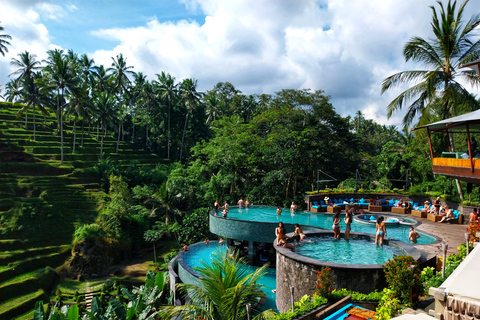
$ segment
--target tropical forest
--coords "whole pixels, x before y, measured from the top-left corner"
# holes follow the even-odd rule
[[[58,49],[47,51],[47,59],[37,59],[38,52],[25,51],[13,56],[7,50],[16,39],[0,25],[0,59],[7,59],[15,70],[0,91],[0,319],[231,319],[260,319],[292,319],[327,302],[354,294],[359,300],[375,300],[379,305],[377,319],[390,319],[404,305],[413,306],[410,298],[400,293],[408,290],[388,281],[396,271],[385,265],[387,289],[366,294],[332,288],[331,274],[325,269],[318,276],[316,293],[295,302],[292,311],[281,313],[274,308],[266,310],[259,301],[265,296],[257,282],[267,272],[268,263],[251,274],[241,267],[245,260],[239,252],[215,254],[211,264],[196,269],[203,285],[177,284],[177,295],[173,295],[169,264],[185,246],[229,238],[228,233],[212,233],[209,225],[215,201],[235,206],[242,197],[254,205],[287,208],[294,202],[298,211],[310,211],[306,197],[321,194],[364,194],[433,198],[467,206],[480,206],[479,187],[432,172],[432,157],[447,151],[469,152],[466,131],[453,136],[446,133],[427,134],[425,130],[411,130],[417,127],[480,109],[479,101],[458,79],[477,86],[480,81],[471,69],[458,67],[480,57],[478,37],[479,17],[468,19],[461,14],[465,3],[450,2],[446,5],[437,4],[432,7],[431,38],[425,39],[412,35],[403,52],[406,61],[420,62],[425,69],[404,71],[383,79],[381,91],[386,92],[396,87],[408,88],[386,107],[389,115],[404,114],[402,126],[384,125],[358,111],[346,116],[338,113],[329,93],[319,88],[287,88],[271,93],[243,93],[234,83],[220,81],[208,90],[200,91],[196,78],[179,79],[167,70],[157,70],[155,78],[149,78],[122,54],[112,56],[110,64],[100,65],[84,53]],[[440,276],[417,266],[411,288],[422,296],[431,284],[446,278],[465,256],[465,246],[447,264],[447,275]],[[410,263],[396,259],[392,263]]]

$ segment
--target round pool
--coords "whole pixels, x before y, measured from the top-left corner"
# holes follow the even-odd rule
[[[405,251],[395,246],[384,245],[383,247],[377,246],[372,239],[362,238],[353,238],[348,241],[342,240],[336,240],[331,237],[308,237],[297,245],[296,244],[295,252],[300,255],[314,259],[329,262],[343,264],[362,264],[367,265],[378,264],[382,264],[393,258],[393,255],[405,255]]]
[[[306,239],[295,247],[295,251],[274,244],[277,253],[276,258],[277,291],[276,302],[278,308],[282,313],[290,307],[290,287],[294,287],[294,299],[298,301],[304,294],[311,294],[316,291],[315,284],[317,277],[317,271],[327,266],[331,268],[333,279],[333,288],[338,289],[344,288],[364,293],[368,293],[377,290],[382,290],[386,285],[385,276],[382,265],[395,254],[400,255],[409,255],[418,261],[421,257],[421,252],[411,245],[397,240],[386,240],[383,247],[376,247],[374,243],[374,236],[369,234],[352,232],[350,240],[346,241],[343,237],[339,240],[333,239],[333,231],[305,231]]]
[[[277,215],[276,211],[277,207],[263,206],[252,206],[246,210],[246,208],[230,207],[226,220],[212,212],[210,222],[210,228],[213,233],[231,238],[246,239],[252,239],[252,241],[264,242],[271,241],[275,236],[274,230],[280,221],[287,225],[287,232],[293,231],[292,226],[297,223],[306,229],[309,227],[331,230],[333,222],[333,215],[318,213],[298,211],[291,213],[288,209],[284,209],[281,215]],[[396,219],[408,222],[408,226],[401,223],[398,226],[390,228],[387,225],[387,231],[388,237],[406,242],[408,242],[409,228],[412,222],[416,222],[416,220],[400,216],[384,215],[388,219]],[[375,224],[357,223],[353,222],[351,231],[371,234],[375,234]],[[421,236],[418,240],[418,244],[425,244],[435,242],[436,238],[424,233],[418,232]],[[248,225],[235,223],[226,224],[221,221],[235,220],[249,222]],[[267,230],[267,224],[273,224],[268,228],[273,230],[268,236],[269,241],[262,236]],[[340,223],[342,234],[345,229],[345,225],[343,219],[346,214],[341,214],[341,225]]]
[[[224,244],[220,245],[217,241],[212,241],[207,245],[203,242],[194,244],[189,247],[189,251],[179,253],[179,276],[182,282],[194,284],[200,286],[200,281],[197,279],[201,276],[194,269],[198,267],[203,267],[202,263],[208,263],[213,259],[213,254],[219,250],[226,250],[227,246]],[[274,268],[267,268],[267,273],[260,279],[259,283],[265,286],[264,292],[267,298],[263,310],[272,309],[276,310],[275,295],[276,294],[271,291],[276,288],[276,273]],[[258,267],[247,265],[245,265],[247,273],[253,273]]]

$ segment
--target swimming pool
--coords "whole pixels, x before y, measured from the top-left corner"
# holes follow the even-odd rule
[[[189,251],[182,253],[182,257],[185,264],[192,269],[203,266],[201,262],[207,263],[212,260],[213,254],[219,250],[226,250],[226,244],[220,245],[216,240],[207,245],[200,243],[190,246]],[[271,309],[276,310],[275,295],[276,294],[271,291],[276,288],[276,273],[274,268],[267,268],[267,272],[261,279],[259,283],[265,286],[264,292],[266,295],[267,300],[263,308],[264,310]],[[247,272],[251,273],[255,272],[258,267],[247,265]]]
[[[253,206],[247,209],[235,207],[230,207],[227,218],[255,222],[266,222],[275,223],[282,222],[286,224],[293,224],[297,223],[303,226],[308,226],[331,230],[333,222],[333,214],[327,214],[298,211],[292,213],[287,209],[283,209],[282,215],[277,215],[276,211],[277,207],[263,206]],[[409,230],[410,226],[404,225],[400,225],[393,227],[387,226],[387,237],[403,241],[408,243]],[[354,222],[352,225],[352,231],[364,233],[375,234],[375,225]],[[424,233],[418,232],[421,236],[418,240],[418,244],[427,244],[437,241],[434,237]],[[345,224],[343,220],[345,214],[341,214],[341,231],[345,231]],[[415,220],[406,218],[414,222]],[[275,236],[273,233],[272,240]],[[404,219],[403,216],[398,216]]]
[[[362,264],[366,265],[373,264],[383,264],[393,257],[393,255],[404,255],[406,252],[394,246],[384,245],[383,247],[377,246],[373,241],[366,239],[352,239],[348,241],[335,240],[330,237],[316,237],[308,237],[297,245],[295,249],[296,253],[311,258],[329,262],[344,264]]]

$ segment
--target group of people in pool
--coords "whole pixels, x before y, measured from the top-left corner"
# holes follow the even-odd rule
[[[225,219],[227,217],[229,209],[229,205],[227,201],[225,201],[224,205],[220,207],[218,200],[216,200],[214,204],[214,209],[216,214],[218,214],[221,208],[222,210],[222,215]],[[239,208],[244,208],[242,207],[248,208],[251,204],[251,203],[247,197],[245,201],[244,202],[243,197],[241,197],[237,204]]]
[[[294,233],[292,237],[288,237],[286,234],[286,231],[283,223],[281,222],[280,221],[278,226],[275,230],[276,237],[276,241],[278,246],[282,246],[286,248],[289,248],[295,251],[295,245],[288,240],[297,242],[297,244],[301,241],[303,241],[306,237],[302,229],[298,223],[295,224],[295,229]]]
[[[292,201],[290,208],[290,212],[292,213],[297,210],[297,205],[293,202]],[[282,210],[281,206],[278,206],[276,211],[277,215],[281,215],[282,211]]]

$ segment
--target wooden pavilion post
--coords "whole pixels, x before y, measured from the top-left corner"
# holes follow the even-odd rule
[[[433,161],[433,151],[431,142],[430,131],[430,130],[427,126],[427,133],[429,144],[430,151],[431,155],[432,163]]]
[[[467,140],[469,156],[471,165],[471,170],[473,174],[474,171],[474,166],[471,147],[471,144],[469,130],[469,125],[466,125]]]

